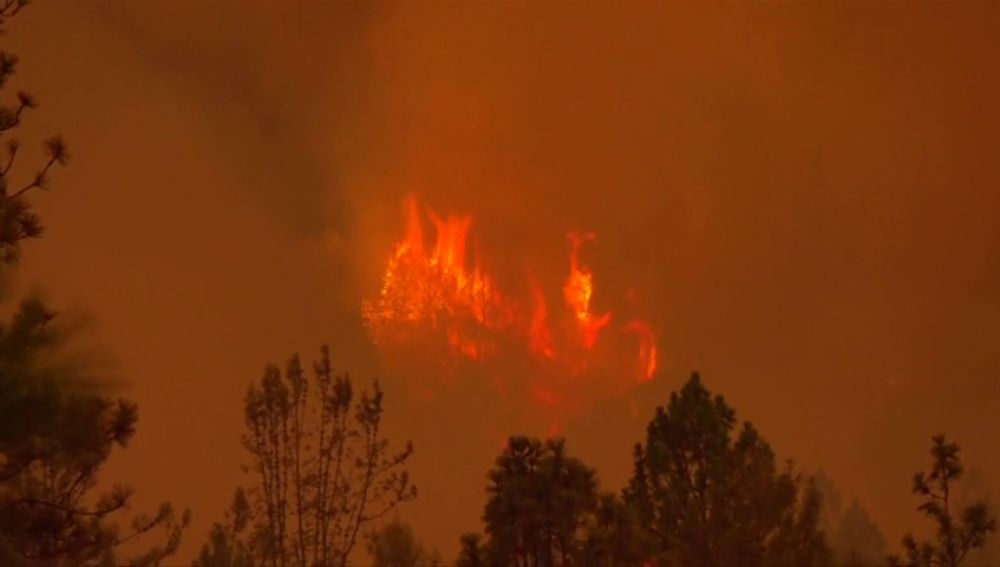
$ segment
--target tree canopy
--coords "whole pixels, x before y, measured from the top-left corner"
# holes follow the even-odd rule
[[[637,444],[634,451],[634,473],[625,494],[626,502],[637,510],[642,524],[649,530],[653,546],[650,552],[658,564],[691,566],[738,565],[816,565],[828,561],[829,550],[819,524],[820,495],[811,482],[796,475],[790,466],[779,467],[770,446],[749,422],[737,428],[736,413],[721,396],[713,396],[703,385],[696,372],[679,392],[672,393],[667,408],[659,407],[647,430],[646,444]]]
[[[959,457],[960,448],[958,444],[948,441],[944,435],[937,435],[932,438],[931,456],[932,460],[930,472],[917,472],[913,479],[913,493],[919,496],[922,501],[917,510],[932,520],[936,525],[936,535],[932,540],[919,543],[912,534],[905,535],[902,542],[906,558],[892,557],[891,565],[910,567],[958,567],[972,551],[982,548],[986,544],[987,536],[997,530],[997,520],[984,501],[973,502],[960,510],[955,510],[955,483],[962,477],[964,470]]]
[[[247,492],[238,491],[225,523],[214,525],[210,538],[203,548],[199,561],[200,565],[347,565],[363,530],[396,508],[400,503],[417,497],[405,466],[414,448],[408,442],[401,451],[393,452],[381,429],[384,394],[375,380],[370,391],[356,395],[349,375],[334,373],[328,348],[324,346],[309,378],[297,355],[290,358],[283,372],[275,365],[268,365],[260,382],[249,386],[244,402],[246,431],[242,440],[251,458],[250,468],[256,480]]]
[[[520,436],[510,438],[488,475],[487,500],[483,516],[486,538],[471,533],[463,536],[458,564],[470,567],[485,565],[495,566],[546,567],[569,565],[631,565],[638,561],[636,538],[638,531],[631,512],[616,495],[599,492],[596,471],[581,461],[567,454],[564,439],[543,440]]]
[[[132,490],[120,484],[99,495],[93,495],[99,473],[115,447],[124,448],[135,433],[139,410],[133,402],[107,395],[105,381],[65,353],[73,335],[72,328],[60,324],[56,314],[41,298],[34,294],[19,301],[9,322],[0,323],[0,558],[0,565],[113,564],[120,546],[160,526],[166,530],[165,541],[131,558],[130,564],[153,565],[175,552],[189,520],[187,511],[177,518],[170,503],[163,503],[155,514],[134,516],[128,530],[121,531],[113,518],[129,506]],[[4,286],[21,257],[23,243],[43,235],[42,221],[34,211],[29,197],[49,188],[53,168],[67,164],[69,155],[64,141],[56,135],[43,142],[43,162],[30,174],[17,169],[22,146],[14,136],[28,112],[38,106],[34,96],[19,90],[14,105],[0,106],[0,136],[6,140],[6,154],[0,161],[0,286]],[[0,90],[4,89],[15,74],[19,61],[16,55],[0,50]],[[29,3],[25,0],[1,0],[0,5],[0,29]],[[4,293],[0,300],[10,300]]]

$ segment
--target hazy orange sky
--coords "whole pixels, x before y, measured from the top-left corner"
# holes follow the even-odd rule
[[[1000,146],[1000,11],[995,4],[768,4],[764,5],[516,4],[366,5],[349,3],[46,2],[33,4],[9,24],[3,45],[23,58],[14,86],[36,93],[41,105],[26,121],[25,137],[64,133],[74,160],[36,200],[48,233],[27,247],[20,285],[41,287],[63,312],[85,314],[142,414],[134,444],[114,457],[105,476],[134,484],[140,508],[166,498],[193,509],[195,519],[179,559],[190,560],[241,479],[242,396],[268,361],[280,362],[296,350],[309,360],[328,342],[338,365],[362,381],[384,377],[391,430],[397,440],[413,438],[419,499],[402,510],[422,540],[452,557],[461,531],[478,530],[487,468],[500,445],[495,432],[528,428],[523,408],[469,385],[427,406],[399,384],[412,378],[382,367],[360,324],[359,303],[376,292],[384,260],[401,229],[399,200],[412,193],[435,208],[473,213],[475,233],[503,273],[531,260],[552,282],[565,273],[567,229],[593,230],[601,237],[586,251],[596,279],[595,305],[610,309],[628,286],[635,288],[658,334],[663,357],[655,380],[638,391],[640,419],[635,421],[612,399],[565,428],[570,451],[598,468],[605,489],[621,489],[631,466],[629,453],[655,407],[694,370],[762,431],[778,453],[806,471],[825,469],[848,498],[857,497],[881,525],[892,546],[917,519],[909,477],[925,464],[930,434],[944,432],[962,444],[966,461],[994,494],[1000,493],[1000,194],[997,151]],[[483,416],[497,421],[490,427],[472,424]]]

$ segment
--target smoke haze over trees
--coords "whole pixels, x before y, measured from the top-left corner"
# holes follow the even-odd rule
[[[936,433],[961,444],[962,475],[949,491],[951,546],[959,550],[965,510],[980,502],[995,516],[1000,485],[996,416],[1000,415],[1000,191],[1000,111],[999,4],[581,4],[394,4],[226,2],[81,2],[0,0],[5,14],[0,65],[0,164],[5,191],[0,211],[0,403],[0,466],[24,472],[4,481],[0,529],[30,554],[62,553],[64,561],[105,555],[109,543],[159,519],[162,523],[115,549],[118,562],[173,548],[188,505],[195,511],[169,563],[244,564],[285,554],[290,562],[313,551],[297,531],[316,497],[293,489],[295,474],[262,478],[244,444],[248,381],[263,395],[260,369],[276,360],[284,382],[286,355],[327,342],[338,367],[353,370],[355,403],[376,377],[387,404],[378,428],[394,453],[415,444],[404,466],[421,495],[357,529],[349,563],[365,565],[369,557],[486,561],[493,537],[483,517],[494,467],[512,437],[538,441],[538,462],[554,469],[547,443],[562,438],[564,457],[595,474],[595,490],[573,514],[583,528],[548,555],[633,565],[646,552],[664,562],[764,544],[749,554],[758,563],[803,561],[826,543],[832,565],[882,565],[887,553],[909,562],[903,537],[947,551],[938,520],[916,508],[936,498],[912,492],[913,472],[933,473],[927,450]],[[432,233],[454,215],[469,228],[465,270],[446,272],[478,295],[501,293],[481,321],[448,302],[411,325],[398,352],[368,333],[363,305],[381,295],[386,266],[409,231],[399,209],[408,195],[420,202],[427,264],[441,265]],[[692,368],[738,413],[724,445],[711,430],[675,436],[671,392],[682,398]],[[707,468],[706,499],[737,485],[749,502],[725,500],[719,512],[675,508],[686,496],[679,475],[662,462],[642,466],[647,479],[635,484],[636,465],[697,441],[714,443],[713,459],[675,460]],[[762,514],[733,541],[719,541],[715,527],[750,508]],[[263,487],[282,483],[270,507],[292,515],[262,532]],[[995,532],[961,566],[1000,565]],[[548,495],[505,493],[504,502],[561,503],[573,491]],[[581,325],[601,328],[585,357],[576,332]],[[654,519],[661,539],[650,538],[640,514]],[[126,507],[99,517],[76,514],[114,508],[128,496]],[[441,319],[457,315],[471,320],[455,327]],[[180,505],[168,522],[164,498]],[[296,452],[282,440],[270,455]],[[753,491],[740,471],[760,475]],[[645,484],[649,497],[622,493]],[[303,373],[316,385],[308,354]]]

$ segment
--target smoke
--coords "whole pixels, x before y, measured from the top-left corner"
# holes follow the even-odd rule
[[[96,314],[144,413],[137,438],[117,469],[154,500],[173,496],[179,504],[204,503],[186,549],[192,552],[239,480],[239,402],[245,385],[269,362],[330,340],[335,357],[361,382],[378,374],[385,380],[393,435],[416,441],[415,478],[422,496],[404,513],[418,525],[417,535],[450,555],[460,531],[477,528],[485,472],[507,433],[545,427],[509,397],[491,395],[472,363],[455,371],[466,378],[428,402],[406,389],[409,379],[381,362],[361,323],[360,302],[377,294],[388,256],[401,235],[400,201],[413,194],[433,210],[469,212],[482,253],[501,282],[523,282],[527,264],[546,290],[559,290],[567,275],[567,231],[595,232],[582,254],[595,275],[594,312],[638,310],[650,321],[663,354],[657,378],[628,398],[604,399],[565,428],[571,451],[599,468],[605,489],[619,489],[629,471],[628,453],[656,405],[694,369],[772,442],[778,454],[811,469],[822,465],[851,497],[858,497],[893,542],[914,521],[908,478],[924,464],[929,435],[942,430],[963,444],[965,457],[994,479],[1000,464],[991,445],[1000,411],[1000,346],[994,336],[1000,312],[1000,224],[992,148],[997,147],[999,78],[985,71],[999,49],[995,14],[953,13],[931,6],[757,7],[726,11],[709,6],[428,6],[177,4],[78,6],[34,5],[9,30],[22,56],[25,82],[43,101],[44,127],[62,129],[74,147],[71,188],[47,195],[41,211],[52,229],[26,268],[71,302],[88,305]]]

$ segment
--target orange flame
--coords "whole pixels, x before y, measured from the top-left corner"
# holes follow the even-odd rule
[[[602,328],[610,322],[611,312],[596,317],[590,310],[590,303],[593,292],[593,275],[589,268],[580,266],[578,257],[579,247],[582,242],[596,240],[596,236],[591,233],[581,236],[576,233],[570,233],[569,238],[571,244],[570,267],[570,273],[563,288],[565,300],[574,313],[586,349],[592,349]]]
[[[589,359],[600,356],[595,348],[612,319],[612,312],[593,313],[594,274],[579,258],[580,244],[597,240],[594,234],[570,233],[569,273],[561,289],[565,307],[551,310],[539,281],[531,276],[526,284],[531,296],[522,301],[501,291],[494,276],[482,267],[477,248],[468,240],[474,219],[469,215],[441,215],[428,211],[426,215],[434,227],[434,246],[427,246],[422,213],[415,198],[404,200],[405,231],[388,258],[378,297],[362,302],[362,314],[372,340],[381,351],[394,352],[396,347],[440,338],[440,344],[455,357],[481,362],[513,354],[509,349],[519,344],[545,371],[532,378],[524,393],[539,409],[556,414],[580,410],[585,397],[620,390],[579,382]],[[638,353],[628,355],[637,369],[636,383],[651,380],[657,367],[657,344],[651,325],[640,318],[631,318],[619,331],[637,337]],[[505,380],[499,375],[494,379],[499,389]],[[634,289],[625,296],[634,304]],[[572,332],[555,336],[553,329]]]
[[[468,270],[466,244],[472,221],[470,216],[450,215],[444,219],[433,213],[429,215],[436,229],[436,242],[431,255],[427,255],[424,243],[423,226],[415,199],[409,198],[404,203],[406,222],[404,237],[396,246],[388,262],[379,296],[376,300],[364,302],[362,308],[364,318],[376,344],[388,339],[393,326],[401,322],[417,323],[428,322],[434,327],[443,327],[449,345],[457,352],[474,359],[480,358],[483,350],[476,339],[463,331],[463,321],[470,319],[488,328],[502,324],[505,310],[502,305],[504,301],[491,277],[477,268]]]
[[[643,382],[651,380],[656,369],[657,361],[656,341],[655,336],[649,324],[639,319],[633,319],[623,327],[623,331],[633,333],[637,335],[639,339],[639,343],[638,358],[640,370],[638,381]]]
[[[530,344],[532,352],[540,354],[552,360],[556,355],[552,340],[552,335],[548,325],[548,311],[543,293],[536,281],[532,280],[531,285],[533,304],[530,326]]]

